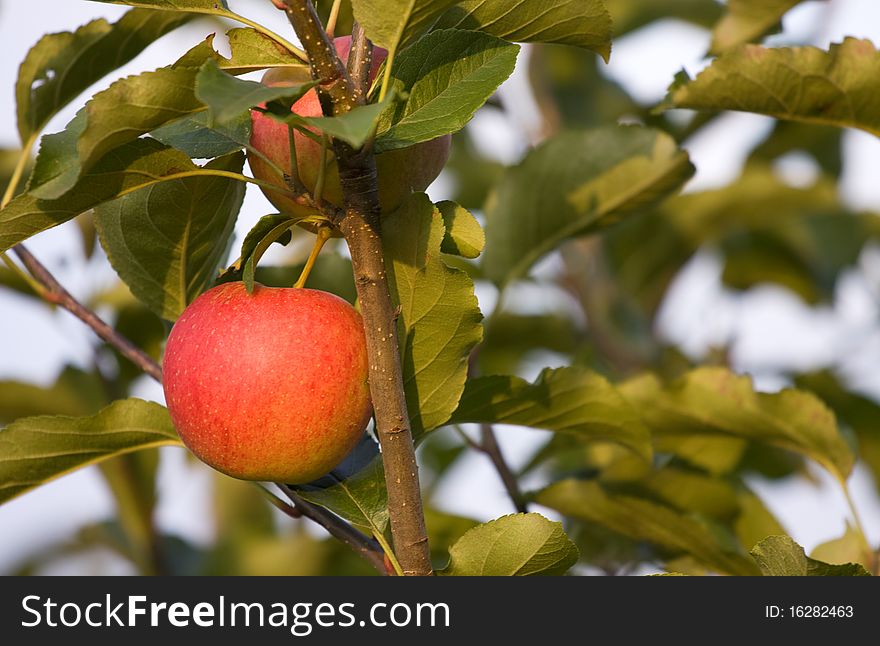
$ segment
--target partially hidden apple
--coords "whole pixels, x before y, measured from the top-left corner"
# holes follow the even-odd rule
[[[411,193],[424,191],[438,176],[449,158],[451,137],[447,135],[409,147],[386,152],[376,156],[380,205],[385,213],[395,210]],[[251,146],[286,172],[291,168],[290,140],[287,126],[255,110],[252,114]],[[321,145],[313,139],[297,131],[294,136],[298,177],[309,192],[315,192],[322,155]],[[270,86],[294,86],[310,80],[305,68],[278,68],[267,71],[261,82]],[[336,206],[343,206],[342,191],[336,162],[331,149],[325,175],[325,182],[322,198]],[[250,169],[256,178],[284,188],[288,187],[285,177],[258,155],[248,153]],[[312,210],[278,191],[263,189],[264,194],[280,212],[303,216],[312,215]],[[292,111],[302,116],[317,117],[323,114],[316,90],[311,90],[292,106]],[[388,54],[385,49],[374,47],[370,77],[372,82]],[[351,36],[335,38],[334,44],[343,62],[347,60],[351,44]]]
[[[242,282],[232,282],[213,287],[188,306],[173,327],[166,346],[163,369],[165,398],[173,423],[186,446],[205,463],[234,478],[304,484],[329,472],[352,450],[362,436],[371,416],[366,345],[360,314],[346,301],[328,292],[299,288],[273,288],[257,285],[250,295]]]

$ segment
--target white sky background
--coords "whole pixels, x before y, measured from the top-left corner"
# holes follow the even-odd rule
[[[754,373],[759,386],[773,390],[785,384],[767,368],[779,364],[808,368],[841,362],[845,373],[867,392],[880,397],[880,330],[877,303],[880,280],[880,254],[865,254],[865,270],[842,279],[834,305],[811,310],[784,290],[768,287],[737,296],[720,289],[720,263],[709,253],[695,258],[674,286],[660,315],[660,332],[697,358],[711,346],[732,341],[735,368]],[[71,535],[78,527],[113,515],[113,502],[95,469],[86,469],[65,477],[0,507],[0,574],[31,552]],[[50,385],[65,362],[85,366],[91,359],[91,332],[65,312],[53,312],[30,300],[0,290],[0,380],[17,379]],[[42,34],[73,29],[98,16],[115,22],[127,8],[80,0],[0,1],[0,38],[4,55],[0,75],[0,147],[19,147],[15,123],[14,86],[18,63]],[[675,72],[683,67],[693,74],[705,65],[708,31],[669,20],[616,40],[608,73],[642,101],[659,101]],[[817,470],[820,486],[797,480],[782,485],[755,481],[755,487],[795,538],[808,549],[843,532],[847,508],[837,488]],[[201,544],[213,537],[207,469],[185,465],[181,450],[167,449],[162,462],[158,521],[162,528]],[[698,171],[687,190],[701,190],[726,184],[737,176],[750,147],[768,133],[771,120],[750,114],[725,115],[687,146]],[[835,0],[804,3],[785,18],[786,33],[770,40],[775,45],[802,39],[824,47],[849,35],[867,38],[880,45],[880,3],[876,0]],[[457,464],[437,494],[441,508],[484,520],[512,511],[496,475],[484,457],[470,453]],[[65,225],[29,240],[29,247],[77,297],[84,297],[114,282],[112,271],[100,255],[88,263],[81,257],[78,229]],[[524,132],[536,118],[524,89],[523,64],[503,91],[517,123],[513,125],[490,113],[477,117],[479,145],[508,163],[514,163],[527,147]],[[880,211],[880,140],[860,131],[845,133],[846,165],[842,185],[846,199],[853,207]],[[217,27],[198,19],[150,47],[133,62],[104,79],[50,122],[47,133],[63,128],[85,99],[117,78],[168,64]],[[855,496],[873,543],[880,541],[880,503],[863,468],[853,476]],[[515,466],[548,436],[540,432],[506,428],[500,438],[509,458]],[[290,27],[267,0],[230,0],[232,8],[287,35]],[[258,190],[249,190],[236,231],[239,238],[263,215],[274,211]],[[779,172],[790,182],[807,182],[815,171],[809,162],[794,155],[779,165]],[[95,556],[54,572],[98,571],[111,573],[128,571],[113,559]],[[139,396],[161,400],[161,389],[145,379]],[[484,313],[495,303],[491,290],[479,289]],[[434,198],[445,198],[442,178],[431,190]]]

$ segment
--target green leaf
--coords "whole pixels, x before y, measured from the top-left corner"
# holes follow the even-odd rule
[[[247,113],[254,106],[278,99],[285,98],[292,102],[300,98],[318,84],[316,80],[295,87],[279,86],[270,87],[257,82],[239,79],[220,69],[216,61],[209,59],[201,66],[195,79],[195,96],[208,107],[209,117],[209,124],[226,122]]]
[[[477,258],[483,250],[485,242],[485,235],[479,223],[471,213],[456,203],[448,201],[442,201],[435,205],[443,217],[445,233],[441,246],[441,252],[456,255],[466,258]]]
[[[11,201],[0,213],[0,251],[4,251],[35,234],[63,223],[100,204],[140,189],[154,185],[185,172],[196,174],[202,172],[186,155],[150,139],[137,139],[109,153],[86,174],[81,179],[71,191],[61,199],[51,200],[41,200],[29,193],[23,194]]]
[[[223,15],[228,12],[228,6],[226,0],[91,0],[111,4],[117,4],[140,7],[152,8],[160,10],[177,11]]]
[[[239,74],[268,68],[285,67],[293,67],[300,68],[307,77],[309,75],[308,66],[304,61],[294,55],[285,47],[266,35],[251,28],[237,28],[227,31],[227,36],[231,53],[230,57],[219,62],[220,68],[232,74]]]
[[[744,45],[725,53],[691,81],[685,73],[680,73],[659,109],[684,108],[699,110],[732,110],[759,113],[780,119],[835,126],[858,128],[880,137],[880,100],[876,80],[880,74],[880,55],[870,41],[846,37],[843,43],[833,44],[828,52],[814,47],[768,48],[755,45]]]
[[[71,190],[81,176],[111,150],[130,142],[168,122],[205,109],[193,92],[196,69],[168,67],[121,79],[93,97],[64,131],[44,137],[28,190],[36,197],[42,199],[56,199]]]
[[[242,245],[240,258],[237,263],[239,268],[243,267],[243,280],[249,294],[253,292],[256,267],[261,257],[272,244],[277,242],[283,245],[288,244],[291,239],[290,229],[303,218],[280,214],[275,214],[262,217],[246,236]]]
[[[787,536],[770,536],[763,540],[754,547],[750,553],[764,576],[871,576],[862,565],[851,563],[840,565],[833,565],[807,557],[803,548]]]
[[[568,516],[605,527],[634,540],[647,542],[676,554],[689,554],[704,565],[718,572],[736,575],[756,575],[758,571],[753,562],[744,555],[725,548],[712,531],[706,525],[691,517],[666,506],[641,498],[607,492],[597,482],[569,479],[554,484],[538,493],[535,497],[537,503],[554,509]]]
[[[726,13],[714,28],[710,54],[717,55],[736,46],[756,41],[768,34],[781,30],[781,21],[784,14],[804,0],[728,0]]]
[[[268,114],[277,121],[301,127],[314,128],[332,137],[344,141],[356,149],[361,148],[369,137],[373,135],[382,116],[398,98],[396,90],[392,89],[381,102],[360,106],[340,115],[332,117],[304,117],[291,112],[288,102],[277,101],[267,105]]]
[[[747,447],[747,442],[741,438],[725,436],[683,435],[665,434],[653,436],[655,451],[659,453],[672,453],[690,464],[717,476],[729,473],[737,467]]]
[[[365,435],[363,439],[342,464],[326,476],[312,483],[293,487],[297,494],[311,502],[325,507],[354,525],[376,537],[383,537],[389,525],[389,518],[387,508],[387,492],[381,458],[375,441]]]
[[[695,514],[726,523],[736,517],[740,510],[737,492],[732,484],[728,481],[690,470],[667,466],[656,470],[637,484],[637,488],[643,490],[646,497],[652,497],[683,512]]]
[[[488,277],[500,285],[527,274],[535,262],[569,238],[591,232],[617,221],[624,213],[647,207],[676,191],[692,176],[694,169],[687,156],[667,134],[641,127],[614,126],[601,129],[560,133],[528,154],[522,163],[507,170],[486,207],[486,226],[487,246],[482,265]]]
[[[652,452],[650,436],[638,413],[603,376],[579,367],[544,370],[535,383],[531,384],[518,377],[510,376],[479,377],[468,381],[458,407],[449,423],[475,423],[510,424],[572,434],[583,439],[608,441],[623,445],[650,462]]]
[[[415,40],[421,35],[426,32],[446,9],[455,4],[457,0],[352,0],[354,17],[363,27],[368,37],[376,44],[388,50],[392,59],[396,52]]]
[[[392,299],[402,307],[398,323],[398,332],[405,390],[413,435],[417,437],[447,421],[457,406],[466,381],[468,359],[472,350],[482,339],[482,319],[471,279],[463,272],[445,265],[441,255],[441,246],[444,235],[444,222],[441,214],[424,194],[415,194],[399,209],[382,220],[385,261]]]
[[[463,0],[445,12],[435,25],[435,29],[452,28],[483,31],[497,37],[514,42],[532,42],[566,44],[588,49],[600,54],[607,63],[611,52],[612,25],[611,18],[602,0],[556,0],[552,2],[519,2],[513,3],[508,0]]]
[[[869,567],[870,563],[863,562],[866,555],[864,539],[856,528],[847,523],[845,533],[838,538],[827,541],[817,546],[811,553],[811,558],[833,564],[857,563]]]
[[[875,485],[880,489],[880,406],[872,399],[847,389],[834,374],[825,371],[798,376],[795,381],[796,387],[807,389],[813,392],[832,408],[839,420],[855,433],[859,444],[859,457],[870,468],[874,475]]]
[[[113,26],[102,19],[92,21],[73,32],[63,32],[44,36],[28,53],[20,68],[15,90],[17,106],[19,135],[23,141],[39,132],[57,112],[96,81],[131,60],[154,41],[188,21],[191,16],[139,9],[135,9],[128,12]]]
[[[653,375],[638,377],[620,386],[622,394],[642,412],[643,418],[654,433],[722,434],[770,444],[808,456],[826,468],[843,482],[852,470],[855,457],[838,429],[834,415],[818,398],[804,391],[788,389],[772,394],[756,392],[749,377],[737,375],[724,368],[705,367],[696,369],[665,386]]]
[[[227,177],[197,176],[165,182],[146,190],[133,193],[99,206],[95,211],[95,221],[102,245],[112,266],[136,296],[160,317],[172,321],[214,280],[218,268],[225,259],[236,219],[245,194],[245,183]],[[245,155],[237,153],[205,165],[206,170],[241,173]]]
[[[150,135],[162,143],[182,151],[194,159],[209,159],[229,154],[243,148],[250,148],[251,117],[246,111],[237,117],[226,122],[208,126],[208,112],[201,112],[169,123],[151,132]]]
[[[340,254],[325,249],[318,257],[309,275],[307,283],[308,288],[330,292],[344,299],[354,305],[357,300],[357,296],[352,267],[350,259]],[[301,274],[304,267],[304,262],[295,265],[275,266],[260,265],[255,268],[255,281],[269,287],[289,287],[294,284]],[[228,272],[218,280],[222,281],[235,280],[235,275]]]
[[[408,96],[383,118],[380,124],[376,144],[377,152],[406,147],[461,130],[471,119],[475,113],[510,75],[515,67],[519,46],[480,32],[457,30],[443,30],[430,33],[399,55],[392,69],[392,79]]]
[[[92,417],[39,416],[20,419],[0,431],[0,504],[38,486],[74,470],[124,453],[165,445],[181,445],[165,408],[157,404],[136,399],[118,400]]]
[[[565,533],[561,523],[551,521],[536,513],[510,515],[479,525],[468,531],[451,547],[449,564],[436,574],[446,576],[561,576],[577,562],[579,554],[578,549]]]
[[[231,54],[228,59],[215,50],[214,45],[215,34],[210,34],[203,40],[189,50],[172,65],[177,68],[184,67],[198,68],[211,59],[220,69],[234,75],[239,75],[264,69],[282,67],[296,70],[304,81],[311,79],[308,65],[275,40],[251,28],[236,28],[227,32]]]

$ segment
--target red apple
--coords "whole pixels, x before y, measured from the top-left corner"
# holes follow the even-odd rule
[[[212,288],[187,307],[174,326],[168,340],[164,360],[164,391],[171,418],[183,442],[198,458],[227,475],[246,480],[306,483],[328,473],[352,450],[362,436],[371,415],[368,385],[368,364],[361,316],[350,304],[335,295],[318,290],[256,286],[253,294],[248,294],[242,282],[234,282]]]
[[[377,155],[379,197],[383,212],[391,212],[399,206],[410,193],[424,191],[438,176],[448,160],[451,138],[447,135],[427,142]],[[251,146],[258,150],[280,168],[285,170],[291,168],[291,161],[288,130],[287,126],[257,111],[252,111],[252,123]],[[314,192],[321,160],[321,145],[297,131],[294,136],[298,174],[307,190]],[[272,86],[295,86],[309,79],[302,68],[278,68],[268,71],[263,78],[263,83]],[[336,163],[331,150],[325,178],[323,198],[335,206],[342,206],[342,192]],[[249,154],[249,163],[255,178],[287,188],[284,177],[257,155]],[[312,211],[280,193],[263,189],[264,194],[281,212],[308,216]],[[314,117],[323,115],[317,93],[313,89],[292,105],[292,112],[303,116]],[[370,75],[371,82],[388,55],[386,50],[376,47],[373,51],[373,59]],[[343,61],[347,60],[352,39],[348,36],[335,39],[334,44]]]

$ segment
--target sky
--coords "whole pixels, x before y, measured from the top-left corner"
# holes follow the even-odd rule
[[[880,398],[880,329],[877,304],[880,285],[880,249],[864,254],[862,271],[845,276],[832,306],[810,309],[783,289],[766,287],[737,296],[720,288],[720,261],[710,253],[699,254],[675,282],[659,316],[659,332],[697,359],[712,346],[733,340],[733,362],[736,369],[755,373],[757,385],[770,391],[786,385],[766,367],[775,363],[809,369],[843,359],[843,371],[864,391]],[[0,507],[0,573],[35,548],[73,534],[77,527],[113,515],[113,502],[95,469],[83,469]],[[65,312],[55,311],[10,293],[0,292],[0,380],[17,379],[49,385],[66,362],[84,366],[91,360],[90,331]],[[642,101],[660,101],[673,74],[683,68],[693,75],[704,66],[709,33],[682,22],[664,21],[616,40],[607,73]],[[43,34],[67,30],[99,17],[116,20],[126,8],[81,0],[40,0],[38,12],[33,2],[0,0],[0,41],[5,52],[0,70],[0,148],[18,148],[13,97],[17,63]],[[752,483],[797,541],[809,548],[842,534],[847,513],[845,502],[836,487],[817,469],[817,485],[795,480],[781,485],[758,481]],[[205,467],[186,463],[182,449],[166,449],[163,456],[157,521],[161,527],[198,543],[210,542],[214,533],[210,509],[210,476]],[[756,115],[728,114],[686,145],[698,171],[686,190],[693,191],[722,186],[737,177],[749,148],[769,131],[771,120]],[[833,0],[803,3],[785,18],[786,31],[768,42],[782,46],[794,37],[824,47],[848,34],[880,42],[880,3],[875,0]],[[535,129],[537,114],[527,92],[522,59],[515,75],[501,90],[510,118],[489,111],[478,115],[474,134],[483,151],[506,163],[515,163],[529,146],[523,133]],[[512,511],[496,475],[484,457],[470,453],[454,467],[437,494],[444,510],[487,520]],[[27,245],[74,294],[82,299],[113,283],[113,273],[100,257],[88,262],[81,257],[75,226],[51,230],[32,239]],[[880,162],[880,141],[865,132],[845,132],[846,171],[842,180],[845,199],[855,208],[880,211],[880,182],[875,181]],[[205,20],[196,20],[148,48],[142,55],[89,90],[81,101],[119,77],[166,65],[217,27]],[[880,502],[866,473],[859,468],[853,477],[853,488],[872,542],[880,542]],[[539,431],[504,428],[498,432],[505,452],[516,468],[548,435]],[[230,0],[230,7],[285,34],[290,28],[268,0]],[[275,211],[257,190],[249,190],[236,231],[238,239],[263,215]],[[126,573],[126,565],[104,555],[96,554],[51,570],[62,574],[86,569],[110,573]],[[811,162],[795,155],[781,161],[776,170],[791,183],[808,183],[816,171]],[[46,132],[61,130],[82,103],[74,103],[51,120]],[[162,401],[161,388],[144,378],[137,395]],[[477,292],[485,314],[494,305],[495,293],[482,286]],[[443,199],[450,186],[443,176],[429,191],[434,199]],[[558,366],[563,359],[547,355],[546,362]]]

